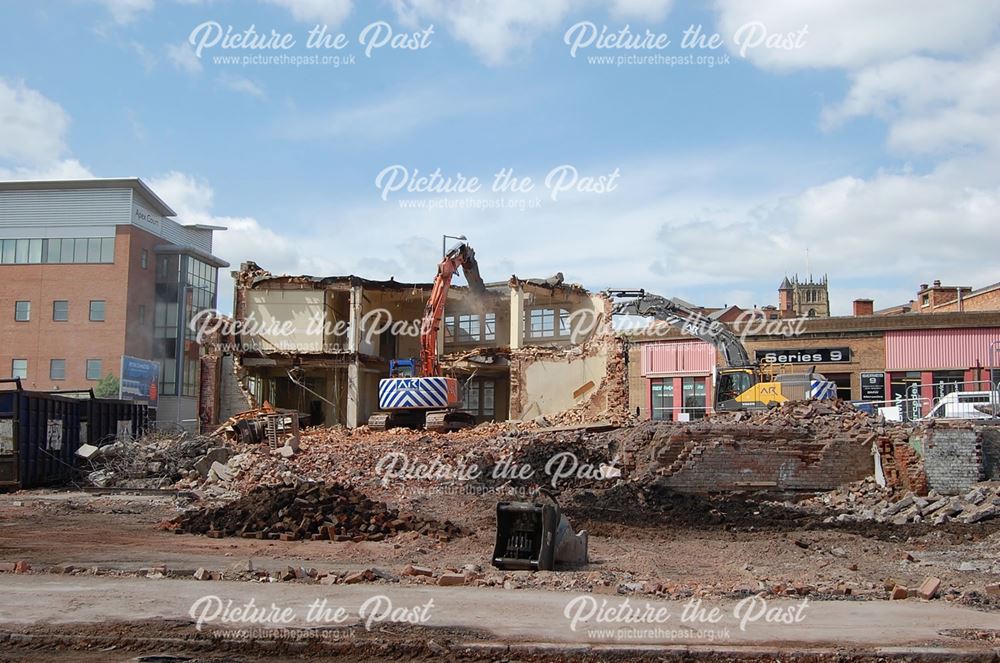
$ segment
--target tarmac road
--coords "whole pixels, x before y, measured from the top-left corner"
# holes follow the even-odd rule
[[[1000,630],[1000,614],[983,612],[938,601],[835,601],[802,603],[796,600],[774,600],[767,603],[773,615],[795,623],[767,623],[763,617],[740,628],[740,617],[759,612],[762,604],[745,605],[735,614],[736,601],[705,601],[702,616],[717,607],[719,618],[715,624],[682,618],[684,601],[660,601],[614,595],[499,590],[473,587],[401,586],[390,584],[325,585],[292,583],[264,583],[90,576],[4,575],[0,577],[0,631],[10,632],[37,625],[63,626],[156,619],[192,622],[192,606],[202,598],[195,613],[204,616],[203,629],[260,627],[236,620],[224,625],[219,620],[220,606],[242,606],[252,601],[256,608],[287,610],[279,625],[285,628],[316,628],[322,621],[307,621],[310,604],[326,599],[327,616],[333,616],[337,608],[343,608],[341,626],[358,624],[361,607],[368,602],[365,616],[385,614],[390,601],[397,619],[429,627],[481,633],[478,642],[572,645],[599,643],[612,645],[746,647],[789,647],[823,650],[879,650],[976,647],[997,653],[985,643],[943,634],[950,629]],[[604,600],[604,608],[619,608],[618,616],[604,613],[608,621],[597,623],[593,617],[572,626],[571,616],[584,617]],[[372,619],[373,630],[390,620]],[[619,622],[628,615],[633,623]],[[574,601],[568,615],[566,605]]]

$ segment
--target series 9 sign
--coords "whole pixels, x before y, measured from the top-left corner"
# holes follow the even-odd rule
[[[842,363],[851,362],[851,352],[849,347],[836,348],[795,349],[767,350],[757,350],[755,354],[758,362],[785,364],[811,364]]]

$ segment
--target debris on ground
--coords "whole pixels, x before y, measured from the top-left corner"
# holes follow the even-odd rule
[[[297,485],[261,486],[236,501],[217,507],[203,507],[183,514],[168,524],[168,528],[217,537],[234,536],[246,538],[291,540],[378,541],[402,532],[415,532],[445,540],[465,534],[463,529],[449,521],[441,522],[420,518],[412,514],[403,514],[381,502],[374,501],[352,488],[339,483],[303,482]]]

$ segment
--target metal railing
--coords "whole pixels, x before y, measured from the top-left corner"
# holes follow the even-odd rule
[[[907,386],[905,399],[897,399],[909,406],[900,410],[901,420],[930,419],[983,419],[1000,417],[1000,382],[992,382],[988,380],[975,380],[971,381],[943,381],[932,383],[915,383]],[[914,405],[920,403],[919,408]]]

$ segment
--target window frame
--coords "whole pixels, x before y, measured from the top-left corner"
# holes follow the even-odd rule
[[[97,358],[89,358],[85,360],[85,378],[89,381],[98,381],[102,379],[103,375],[103,363],[101,359]],[[97,377],[91,377],[91,370],[92,362],[96,362],[97,370]]]
[[[11,378],[19,378],[23,380],[28,379],[29,361],[27,358],[12,358],[11,363]],[[23,362],[23,375],[17,375],[18,371],[16,367],[17,362]]]
[[[53,381],[66,381],[66,360],[63,358],[51,358],[50,362],[49,379]],[[57,378],[54,373],[56,362],[61,362],[61,370],[62,376]]]
[[[31,300],[16,300],[15,303],[14,322],[31,322]],[[26,304],[26,312],[24,318],[19,317],[21,316],[19,305]]]
[[[69,300],[53,300],[52,305],[52,322],[69,322]],[[61,318],[57,318],[57,310],[56,305],[60,303],[65,304],[65,317]]]
[[[90,300],[89,305],[88,320],[91,322],[106,322],[106,300]],[[95,304],[100,304],[101,307],[100,312],[100,318],[95,318]]]

